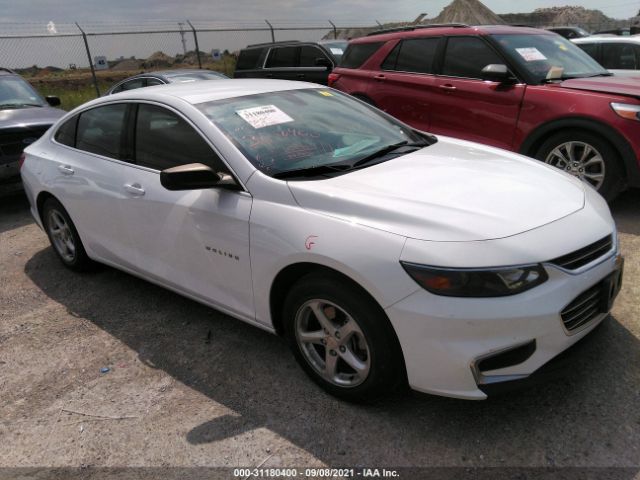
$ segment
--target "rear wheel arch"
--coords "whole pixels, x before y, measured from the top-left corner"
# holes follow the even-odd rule
[[[47,199],[52,198],[59,201],[54,195],[47,191],[43,191],[38,194],[36,201],[37,212],[39,216],[41,222],[44,226],[43,209],[44,205]]]
[[[590,119],[577,117],[555,120],[540,126],[530,133],[520,146],[519,153],[529,156],[534,157],[547,138],[563,131],[581,131],[597,137],[608,144],[618,153],[620,168],[624,173],[624,185],[640,186],[640,170],[633,150],[625,138],[613,128],[603,123]]]
[[[350,95],[365,103],[374,107],[378,108],[377,104],[369,97],[366,95],[362,93],[353,93]]]

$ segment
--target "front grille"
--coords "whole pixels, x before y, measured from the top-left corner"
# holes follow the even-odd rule
[[[595,318],[598,314],[603,313],[602,302],[603,290],[606,286],[605,282],[601,282],[582,293],[566,307],[562,310],[561,315],[565,328],[569,331],[575,330]]]
[[[24,149],[31,143],[43,135],[50,126],[43,126],[41,127],[33,127],[20,129],[0,130],[0,153],[7,156],[17,156],[21,154]],[[33,139],[30,143],[29,139]]]
[[[595,260],[611,250],[613,245],[613,238],[611,234],[585,247],[563,256],[557,258],[548,262],[569,270],[575,270]]]

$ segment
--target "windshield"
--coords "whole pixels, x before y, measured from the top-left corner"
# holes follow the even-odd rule
[[[45,105],[44,101],[31,85],[18,76],[0,76],[0,109],[11,109],[33,107],[33,106],[40,107]]]
[[[339,64],[342,57],[348,45],[348,42],[343,40],[344,41],[326,42],[322,42],[322,46],[329,50],[336,59],[337,64]]]
[[[578,47],[570,41],[557,35],[507,34],[497,34],[492,36],[499,44],[507,56],[521,68],[526,71],[535,79],[535,83],[540,83],[546,80],[578,78],[610,74],[604,68]]]
[[[197,106],[239,149],[255,167],[270,176],[281,176],[285,172],[306,170],[313,171],[338,165],[350,166],[394,145],[419,143],[422,147],[427,144],[424,136],[385,116],[366,105],[334,90],[314,88],[259,94],[203,103]]]

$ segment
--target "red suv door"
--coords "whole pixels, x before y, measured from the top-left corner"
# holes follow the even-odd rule
[[[522,84],[501,84],[497,82],[483,81],[481,71],[487,64],[505,64],[505,62],[484,39],[478,36],[452,36],[446,38],[446,45],[441,67],[441,74],[435,78],[432,93],[429,98],[431,117],[430,132],[478,142],[506,149],[512,149],[514,134],[526,86]]]
[[[431,107],[430,96],[428,92],[432,90],[434,80],[433,71],[434,63],[441,37],[426,37],[400,40],[382,63],[379,70],[371,72],[372,78],[366,91],[367,94],[379,108],[421,130],[425,131],[429,129]]]

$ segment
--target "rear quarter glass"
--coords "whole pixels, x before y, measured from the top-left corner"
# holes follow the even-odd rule
[[[350,44],[347,48],[339,66],[343,68],[351,68],[353,69],[361,67],[385,42],[375,42],[371,43],[364,43]]]

